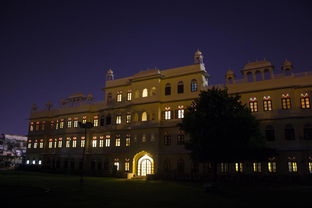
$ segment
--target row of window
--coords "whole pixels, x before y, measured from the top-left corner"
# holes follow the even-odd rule
[[[50,122],[50,128],[53,129],[61,129],[65,128],[65,124],[67,124],[67,128],[77,128],[78,126],[78,117],[73,118],[75,119],[70,118],[66,119],[68,120],[62,119]],[[170,106],[165,108],[166,109],[163,113],[163,119],[165,120],[183,118],[184,116],[184,106],[183,105],[179,106],[178,105],[178,110],[170,110]],[[128,125],[132,121],[142,121],[155,120],[155,115],[153,112],[149,118],[149,116],[147,112],[142,112],[140,115],[137,113],[134,114],[134,119],[132,119],[132,115],[129,111],[125,116],[125,121]],[[99,117],[94,115],[93,120],[93,126],[96,127],[100,126],[104,126],[104,122],[107,126],[112,124],[112,117],[109,113],[105,118],[103,114],[99,120]],[[41,122],[39,121],[35,122],[30,122],[30,125],[29,130],[32,131],[36,131],[45,130],[46,126],[46,122],[44,121]],[[121,114],[117,113],[115,121],[115,124],[122,124],[123,119]],[[86,123],[87,121],[87,117],[83,115],[82,119],[82,123]]]
[[[284,136],[285,140],[295,140],[295,130],[292,124],[286,124],[284,130]],[[274,141],[275,139],[275,130],[273,126],[272,125],[268,125],[266,126],[265,127],[265,138],[269,141]],[[308,140],[312,140],[312,125],[308,123],[309,124],[305,124],[303,130],[303,139]]]
[[[264,165],[267,165],[267,169],[269,173],[276,173],[277,171],[277,163],[273,161],[270,161],[265,164],[260,162],[253,162],[252,165],[252,169],[254,173],[259,173],[263,172],[263,169]],[[293,173],[299,172],[298,171],[298,162],[294,161],[288,161],[287,166],[288,164],[288,172]],[[239,173],[243,173],[244,171],[244,163],[241,162],[233,163],[235,172]],[[220,172],[223,173],[229,173],[230,164],[228,163],[221,163],[220,166]],[[308,162],[308,169],[309,173],[312,173],[312,162]]]
[[[311,109],[310,98],[307,93],[303,94],[304,93],[301,93],[300,102],[300,108],[303,109]],[[282,94],[281,102],[281,106],[283,110],[287,110],[292,108],[292,103],[289,94]],[[263,101],[263,111],[272,111],[273,109],[273,105],[272,100],[270,96],[264,96]],[[252,113],[253,112],[258,112],[258,102],[256,97],[253,97],[249,99],[249,107]]]

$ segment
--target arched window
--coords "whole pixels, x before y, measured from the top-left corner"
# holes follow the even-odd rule
[[[265,137],[267,141],[271,141],[275,140],[275,134],[274,127],[271,125],[267,125],[265,128]]]
[[[178,94],[183,93],[184,93],[184,86],[183,81],[179,81],[177,87],[177,92]]]
[[[307,140],[312,140],[312,125],[310,124],[305,124],[304,127],[304,139]]]
[[[184,166],[184,160],[183,159],[179,159],[177,162],[177,172],[180,173],[184,173],[184,168],[185,164]]]
[[[144,88],[142,92],[142,97],[148,97],[148,92],[147,88]]]
[[[191,92],[193,92],[197,91],[198,87],[197,80],[193,79],[191,82]]]
[[[168,82],[165,87],[165,95],[171,95],[171,86]]]
[[[108,93],[107,96],[107,104],[110,104],[112,101],[112,93]]]
[[[148,113],[144,112],[142,114],[142,121],[147,121],[147,114]]]
[[[260,71],[256,71],[255,74],[256,81],[261,81],[262,79],[262,75]]]
[[[295,131],[292,125],[291,124],[287,124],[285,127],[285,131],[284,129],[285,135],[285,140],[294,140],[295,138]]]
[[[111,116],[109,113],[106,117],[106,125],[110,125],[112,121]]]
[[[264,79],[267,80],[271,79],[271,74],[269,70],[267,69],[265,70],[264,71]]]

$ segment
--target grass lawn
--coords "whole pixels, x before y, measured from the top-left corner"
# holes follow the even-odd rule
[[[292,205],[296,207],[304,205],[311,205],[311,201],[312,187],[299,185],[284,186],[278,185],[268,187],[262,186],[232,186],[223,186],[220,192],[214,193],[208,193],[198,184],[161,181],[147,181],[97,177],[86,177],[82,191],[79,185],[79,177],[75,176],[42,173],[28,172],[0,171],[0,195],[3,202],[14,207],[27,205],[39,207],[53,207],[57,208],[64,207],[156,207],[259,207],[279,207],[288,205]]]

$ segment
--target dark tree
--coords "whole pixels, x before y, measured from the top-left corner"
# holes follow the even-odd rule
[[[181,129],[185,131],[186,134],[190,135],[190,141],[186,143],[186,148],[190,150],[192,158],[195,161],[203,163],[211,162],[216,174],[216,164],[219,162],[234,162],[252,160],[265,160],[269,155],[274,154],[272,150],[265,147],[259,128],[258,122],[247,107],[241,103],[239,95],[229,95],[226,89],[213,88],[206,91],[202,91],[199,96],[186,111],[184,117],[179,125]]]

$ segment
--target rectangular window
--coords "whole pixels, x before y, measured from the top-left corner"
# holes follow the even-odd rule
[[[126,119],[126,123],[130,123],[131,121],[131,114],[127,114]]]
[[[54,142],[54,148],[57,148],[57,141],[59,140],[55,139]]]
[[[302,97],[304,98],[300,98],[300,102],[302,110],[303,109],[309,109],[311,107],[310,104],[310,98],[308,97]]]
[[[51,121],[50,124],[50,129],[54,129],[55,128],[54,121]]]
[[[171,143],[171,136],[169,135],[165,135],[164,138],[164,144],[166,145],[170,145]]]
[[[38,145],[37,140],[35,140],[33,148],[37,148]]]
[[[312,173],[312,162],[308,162],[308,165],[309,173]]]
[[[60,128],[59,127],[59,121],[57,119],[56,124],[56,129]]]
[[[58,144],[58,148],[62,148],[62,143],[63,145],[62,138],[59,138]]]
[[[104,140],[103,142],[104,137],[102,136],[100,136],[99,145],[99,147],[103,147],[104,145]]]
[[[130,163],[129,162],[125,162],[125,171],[129,171],[130,169],[129,170],[130,166]]]
[[[73,123],[74,128],[77,128],[78,126],[78,118],[75,118],[74,121],[74,125]]]
[[[95,137],[93,137],[92,144],[93,149],[94,148],[97,147],[97,138]]]
[[[165,120],[170,120],[171,118],[171,111],[170,110],[166,110],[165,113]]]
[[[266,111],[272,111],[272,100],[264,100],[263,103],[263,110]]]
[[[64,128],[64,120],[61,120],[60,123],[60,128]]]
[[[268,162],[268,171],[271,173],[276,173],[276,162]]]
[[[71,148],[70,147],[71,140],[70,137],[67,137],[66,139],[66,143],[65,147],[67,148]]]
[[[73,137],[72,147],[75,148],[77,147],[77,137]]]
[[[127,135],[126,139],[125,143],[126,141],[125,146],[130,146],[130,137],[131,136]]]
[[[40,122],[38,122],[40,121],[36,122],[36,127],[35,125],[36,131],[39,131],[40,126]]]
[[[115,140],[115,146],[120,146],[120,137],[118,135]]]
[[[71,128],[72,126],[72,122],[71,118],[68,118],[67,124],[67,128]]]
[[[39,147],[39,148],[43,148],[44,142],[43,144],[43,140],[40,140]]]
[[[282,109],[284,110],[291,109],[291,98],[283,98],[281,99],[282,105]]]
[[[45,129],[45,121],[43,121],[42,124],[42,131],[46,130]]]
[[[85,124],[87,122],[87,118],[88,117],[84,116],[83,117],[82,123]]]
[[[240,173],[244,172],[243,171],[243,163],[239,162],[241,163],[235,163],[235,172]]]
[[[297,162],[291,161],[289,162],[288,163],[288,169],[290,173],[296,173],[297,171]]]
[[[31,140],[29,140],[28,143],[27,148],[30,149],[31,149]]]
[[[249,102],[249,107],[252,113],[253,112],[258,112],[258,102],[256,101],[251,101],[253,102]]]
[[[49,147],[50,149],[53,148],[53,139],[49,139],[48,149]]]
[[[253,165],[253,172],[258,173],[262,172],[261,171],[261,163],[259,162],[254,162]]]
[[[227,173],[229,169],[228,166],[230,165],[227,163],[221,163],[220,165],[220,169],[221,173]]]
[[[179,109],[178,112],[178,118],[184,118],[184,109]]]
[[[110,137],[111,139],[110,135],[107,135],[105,141],[105,147],[109,147],[110,145]]]
[[[116,98],[117,102],[121,102],[122,100],[122,93],[120,91],[117,95],[117,100]]]
[[[132,99],[132,92],[128,92],[127,95],[127,101],[131,101]]]
[[[181,134],[181,133],[177,135],[177,144],[179,145],[183,145],[184,143],[184,134]]]
[[[98,116],[94,116],[94,127],[98,127],[99,125],[99,121]]]
[[[30,124],[29,130],[32,131],[34,130],[34,123],[32,121]]]
[[[81,147],[85,147],[85,142],[86,144],[85,137],[81,137],[80,144]]]
[[[121,124],[121,117],[122,119],[121,115],[117,115],[116,118],[116,124]]]

